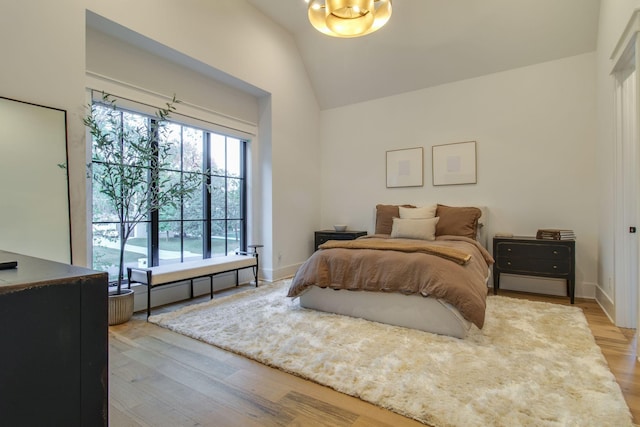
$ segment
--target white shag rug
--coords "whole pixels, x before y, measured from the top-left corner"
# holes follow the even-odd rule
[[[464,340],[301,308],[297,301],[285,297],[289,282],[285,280],[150,318],[153,323],[316,382],[433,426],[632,426],[631,416],[620,389],[589,329],[585,317],[579,308],[521,300],[498,296],[489,296],[485,326],[481,331],[474,326]]]

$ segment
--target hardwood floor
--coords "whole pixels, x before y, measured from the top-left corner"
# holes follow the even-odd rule
[[[146,322],[144,313],[137,313],[130,322],[109,328],[110,367],[109,390],[110,425],[114,427],[137,426],[325,426],[381,427],[422,426],[420,423],[317,384],[280,371],[167,330]],[[640,372],[636,358],[635,331],[614,327],[594,300],[576,299],[576,306],[582,308],[593,333],[619,384],[636,422],[640,423]],[[569,305],[568,298],[501,291],[501,295]],[[208,296],[156,309],[154,313],[174,310],[181,306],[207,300]],[[220,292],[217,296],[235,292],[234,290]]]

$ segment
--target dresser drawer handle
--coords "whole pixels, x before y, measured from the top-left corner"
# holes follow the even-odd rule
[[[555,264],[553,267],[553,269],[557,269],[558,268]]]
[[[558,253],[557,249],[556,251],[555,249],[553,252],[554,255],[557,255]]]
[[[513,250],[511,248],[507,248],[507,251],[510,252]]]
[[[511,263],[510,261],[506,263],[508,264],[506,265],[509,265],[510,267]]]

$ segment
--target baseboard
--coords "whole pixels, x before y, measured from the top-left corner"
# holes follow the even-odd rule
[[[576,297],[590,299],[596,299],[596,290],[597,286],[595,283],[587,282],[583,282],[579,283],[576,283],[575,294]]]
[[[500,274],[500,289],[559,296],[567,296],[566,283],[565,279],[558,279],[539,277],[504,274]],[[596,299],[596,292],[597,284],[588,282],[578,282],[575,287],[575,297],[579,298]],[[492,282],[490,279],[489,286],[492,287]]]
[[[605,291],[599,286],[597,286],[595,291],[596,295],[595,297],[596,301],[602,309],[607,317],[608,317],[613,324],[615,324],[615,305],[613,301]]]
[[[279,268],[277,270],[269,269],[262,270],[265,278],[265,280],[274,281],[281,280],[286,278],[293,277],[299,268],[303,264],[301,263],[288,266]]]

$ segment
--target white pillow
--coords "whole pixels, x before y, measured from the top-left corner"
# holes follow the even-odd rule
[[[426,240],[435,240],[435,233],[436,225],[439,221],[439,217],[424,219],[409,219],[393,218],[393,221],[391,234],[391,238],[402,238]]]
[[[436,217],[437,203],[436,205],[420,207],[413,208],[409,208],[400,206],[399,209],[400,219],[428,219]]]

